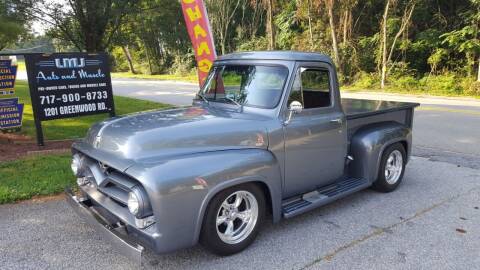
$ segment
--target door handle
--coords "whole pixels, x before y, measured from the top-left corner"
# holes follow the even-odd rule
[[[337,118],[339,119],[334,119],[330,120],[330,123],[342,124],[342,122],[343,122],[341,118]]]

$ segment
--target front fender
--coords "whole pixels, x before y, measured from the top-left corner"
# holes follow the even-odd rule
[[[348,166],[349,175],[355,177],[367,179],[368,181],[372,183],[377,179],[379,166],[382,154],[386,147],[394,143],[400,142],[406,145],[407,161],[411,151],[412,132],[410,128],[396,122],[384,122],[366,126],[360,129],[352,136],[349,153],[354,159]]]
[[[172,159],[160,161],[145,161],[137,164],[127,169],[126,173],[141,182],[149,197],[157,223],[158,233],[162,235],[157,244],[157,252],[166,252],[191,246],[197,243],[201,229],[204,214],[211,199],[220,191],[232,186],[248,182],[259,182],[266,187],[269,193],[267,197],[271,203],[274,221],[279,221],[281,213],[281,194],[282,186],[280,168],[273,154],[267,150],[261,149],[246,149],[242,150],[228,150],[202,153],[180,156]]]

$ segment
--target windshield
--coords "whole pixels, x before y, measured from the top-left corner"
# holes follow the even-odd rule
[[[222,65],[213,67],[204,86],[198,94],[208,101],[231,103],[241,105],[269,108],[274,108],[280,99],[284,85],[288,75],[288,69],[284,67],[278,66],[244,65]]]

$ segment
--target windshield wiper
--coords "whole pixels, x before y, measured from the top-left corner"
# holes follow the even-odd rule
[[[209,101],[203,94],[197,93],[197,96],[201,98],[208,104],[209,104]]]
[[[224,99],[236,104],[237,105],[241,107],[242,107],[242,104],[241,104],[235,100],[226,96],[225,95]]]

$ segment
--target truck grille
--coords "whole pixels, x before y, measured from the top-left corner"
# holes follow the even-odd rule
[[[118,173],[114,172],[109,174],[106,179],[105,184],[101,186],[98,186],[98,190],[106,195],[110,197],[114,200],[126,206],[128,199],[128,194],[131,190],[136,184],[136,183],[126,177],[123,176]]]
[[[97,161],[89,158],[86,164],[90,170],[92,174],[89,178],[90,182],[94,184],[99,191],[119,204],[125,207],[127,206],[128,196],[133,187],[140,184],[135,180]]]

